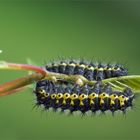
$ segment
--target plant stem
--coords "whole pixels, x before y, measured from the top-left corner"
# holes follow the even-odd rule
[[[3,61],[1,61],[0,64],[0,69],[4,69],[15,70],[28,70],[36,72],[41,74],[45,76],[47,76],[47,74],[45,70],[44,70],[40,67],[26,64],[20,64],[14,63],[10,63]]]
[[[33,83],[42,79],[44,77],[42,75],[38,73],[34,73],[34,74],[29,75],[25,77],[19,78],[15,80],[5,83],[1,85],[0,86],[0,96],[4,94],[2,93],[5,93],[4,95],[8,95],[9,94],[13,91],[17,91],[15,90],[18,89]],[[7,92],[7,94],[6,93]]]
[[[58,80],[62,80],[76,84],[82,85],[87,84],[92,85],[96,82],[95,81],[91,81],[87,80],[84,76],[80,75],[69,75],[57,73],[47,71],[44,69],[40,67],[36,66],[34,66],[26,64],[9,63],[7,62],[1,61],[0,64],[0,69],[18,70],[29,70],[35,72],[37,72],[36,73],[14,80],[1,85],[0,86],[0,96],[8,95],[13,93],[19,91],[18,89],[33,83],[37,81],[43,80],[44,78],[49,80],[57,82]]]
[[[53,80],[57,82],[57,80],[62,80],[73,83],[76,83],[82,86],[83,85],[85,84],[92,85],[96,82],[95,81],[91,81],[87,80],[84,76],[80,75],[68,75],[59,73],[49,72],[47,70],[47,74],[46,79],[50,80],[54,81]]]

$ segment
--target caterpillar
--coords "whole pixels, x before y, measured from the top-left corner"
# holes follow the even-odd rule
[[[52,109],[56,110],[61,107],[61,111],[68,110],[72,113],[75,111],[81,111],[83,114],[89,110],[95,113],[95,112],[99,110],[103,112],[109,110],[112,112],[114,112],[118,110],[125,112],[126,108],[131,107],[132,107],[132,102],[134,98],[134,94],[132,93],[131,89],[127,88],[122,92],[117,91],[113,91],[113,90],[109,84],[105,85],[103,85],[101,81],[108,78],[114,77],[118,77],[127,75],[128,72],[127,69],[122,66],[118,64],[112,65],[113,64],[94,63],[90,62],[78,61],[70,60],[72,61],[61,61],[57,63],[53,63],[45,66],[45,69],[50,72],[65,74],[70,75],[81,75],[88,79],[88,80],[93,81],[91,80],[97,81],[94,85],[90,86],[88,85],[80,86],[76,84],[68,83],[62,79],[57,80],[57,82],[53,82],[48,80],[45,80],[37,82],[34,92],[36,96],[37,101],[37,105],[44,105],[45,109],[54,108]]]
[[[48,71],[52,72],[65,74],[70,75],[82,75],[86,78],[91,81],[93,80],[97,80],[96,81],[105,79],[113,77],[126,76],[128,74],[128,70],[121,65],[119,64],[113,64],[95,63],[91,62],[79,61],[72,60],[70,61],[61,61],[57,63],[53,63],[49,65],[46,65],[45,68]]]
[[[128,107],[133,107],[133,102],[135,98],[135,92],[140,90],[139,82],[140,76],[133,75],[128,76],[128,69],[119,64],[109,64],[88,62],[82,61],[71,60],[69,61],[65,61],[55,62],[48,64],[43,67],[39,67],[30,65],[23,64],[9,63],[3,62],[5,63],[0,63],[0,68],[23,70],[30,70],[36,72],[32,74],[1,85],[0,86],[0,96],[4,96],[18,92],[24,87],[35,82],[37,83],[33,91],[36,98],[36,105],[43,105],[46,110],[53,108],[53,110],[61,109],[62,112],[69,110],[71,114],[76,111],[80,111],[83,115],[84,114],[89,111],[95,113],[98,111],[104,112],[106,111],[110,111],[113,113],[119,110],[125,113]],[[82,82],[76,82],[80,80]]]
[[[134,97],[135,97],[130,88],[126,88],[123,92],[115,91],[110,87],[112,86],[108,84],[103,86],[102,82],[99,81],[94,84],[94,86],[91,86],[85,85],[81,87],[79,85],[75,85],[69,84],[68,85],[55,83],[51,81],[47,80],[43,80],[38,82],[37,83],[34,92],[36,96],[37,101],[37,105],[44,105],[45,109],[49,109],[51,106],[56,111],[59,107],[63,111],[68,109],[71,113],[75,111],[81,111],[83,114],[89,110],[95,113],[95,112],[99,110],[103,112],[109,110],[112,112],[114,112],[118,110],[120,110],[124,112],[128,107],[132,107],[133,103],[132,104]]]

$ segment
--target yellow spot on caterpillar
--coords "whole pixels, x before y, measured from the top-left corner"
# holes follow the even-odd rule
[[[90,99],[94,99],[94,98],[98,97],[98,94],[94,93],[90,93],[92,94],[89,94],[88,98]]]
[[[111,98],[110,105],[115,105],[115,102],[114,102],[116,98],[117,100],[118,96],[119,95],[113,94],[109,96],[110,100]]]
[[[130,99],[127,97],[125,97],[125,100],[128,101]]]
[[[130,98],[123,96],[125,95],[121,95],[119,96],[120,106],[124,106],[125,105],[125,101],[126,101]]]
[[[81,107],[82,106],[84,105],[83,100],[89,97],[85,94],[81,94],[79,97]]]
[[[42,95],[46,94],[46,91],[44,89],[40,89],[38,90],[39,94],[43,94]]]
[[[64,104],[66,104],[66,100],[64,98],[62,104],[66,105]]]
[[[83,106],[84,106],[83,100],[82,102],[80,99],[80,104],[78,105]]]
[[[115,105],[115,104],[114,100],[111,100],[110,103],[110,105]]]
[[[57,98],[56,103],[57,104],[58,104],[60,99],[64,96],[63,95],[62,93],[58,93],[56,96],[56,100]]]
[[[110,71],[113,69],[111,68],[106,69]]]
[[[120,95],[119,98],[120,101],[125,101],[125,96],[124,95]]]
[[[93,99],[98,98],[98,94],[94,93],[91,93],[88,97],[90,100],[90,105],[93,105],[94,103]]]
[[[78,95],[76,94],[72,94],[70,97],[71,101],[72,100],[78,99]]]
[[[79,100],[83,100],[89,97],[85,94],[81,94],[79,97]]]
[[[62,93],[58,93],[56,97],[56,99],[60,99],[64,96],[63,95]]]
[[[118,95],[114,94],[113,94],[108,97],[112,100],[114,100],[118,98]]]
[[[125,105],[124,101],[120,101],[120,105],[121,107]]]
[[[70,98],[70,94],[69,93],[65,93],[63,96],[63,100],[62,104],[66,104],[66,100]]]
[[[79,67],[86,68],[86,65],[82,64],[83,65],[79,65]]]
[[[121,69],[119,68],[115,69],[118,71]]]
[[[77,65],[73,63],[67,65],[75,67]]]
[[[74,100],[77,99],[78,99],[78,95],[76,94],[72,94],[70,97],[71,100],[70,105],[74,105]]]
[[[56,100],[56,104],[60,103],[59,102],[59,100]]]
[[[62,66],[66,66],[68,64],[64,63],[59,64]]]
[[[48,97],[49,95],[49,93],[44,93],[44,97]]]
[[[104,103],[104,100],[102,98],[100,101],[100,102],[101,107]]]
[[[94,67],[87,67],[88,70],[90,70],[94,71]]]
[[[100,105],[104,104],[104,98],[108,97],[107,98],[110,96],[104,92],[103,93],[99,95],[100,101]]]
[[[107,70],[107,66],[102,69]]]
[[[72,105],[74,105],[74,101],[72,100],[71,99],[70,105],[74,106]]]
[[[119,69],[121,68],[117,68],[113,67],[112,70],[117,71],[121,70]]]
[[[98,68],[99,71],[103,71],[105,69],[101,68]]]
[[[52,94],[51,97],[51,99],[55,99],[56,98],[56,94]]]
[[[94,101],[92,100],[90,100],[90,105],[93,105],[94,103]]]
[[[63,96],[64,99],[66,99],[70,98],[70,94],[69,93],[65,93]]]
[[[109,97],[109,95],[104,92],[103,93],[99,95],[99,98],[103,99],[107,97]]]

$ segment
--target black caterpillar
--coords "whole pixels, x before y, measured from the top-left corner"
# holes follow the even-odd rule
[[[95,112],[99,110],[103,112],[109,110],[113,113],[118,110],[125,112],[127,107],[132,107],[133,105],[134,94],[132,93],[131,89],[127,88],[122,91],[123,92],[118,91],[114,91],[111,86],[110,84],[103,85],[102,80],[105,79],[114,77],[118,77],[127,75],[127,69],[120,65],[116,64],[114,65],[110,64],[96,63],[97,64],[80,61],[79,62],[73,61],[74,60],[66,62],[62,61],[58,63],[52,63],[51,65],[47,65],[46,64],[45,69],[50,72],[65,74],[70,75],[81,75],[91,81],[93,80],[97,82],[94,85],[90,86],[86,84],[86,85],[81,86],[76,84],[67,82],[62,79],[58,79],[57,82],[49,81],[51,80],[46,80],[38,81],[34,92],[36,96],[37,100],[37,105],[44,105],[45,109],[54,108],[52,109],[56,110],[61,107],[61,111],[69,110],[72,114],[75,111],[81,111],[84,115],[87,111],[91,111],[95,113]]]
[[[36,94],[37,100],[37,105],[44,105],[45,109],[49,109],[50,107],[56,110],[60,107],[62,111],[69,109],[71,113],[75,111],[80,111],[84,114],[86,112],[90,110],[90,111],[95,112],[99,110],[103,112],[109,110],[112,112],[114,112],[118,110],[125,112],[125,111],[127,107],[131,107],[133,105],[132,103],[134,98],[134,94],[132,93],[131,89],[127,88],[122,92],[117,91],[113,91],[110,85],[109,84],[105,85],[98,81],[94,86],[91,86],[85,85],[81,87],[79,85],[75,85],[69,84],[68,85],[62,84],[60,85],[48,80],[42,80],[44,81],[39,81],[36,86],[36,88],[34,92]]]
[[[46,70],[52,72],[65,74],[70,75],[82,75],[89,80],[95,80],[97,81],[109,78],[122,76],[126,76],[128,73],[126,68],[125,68],[121,65],[117,64],[113,65],[114,64],[95,63],[90,62],[78,61],[72,60],[70,61],[62,61],[57,63],[53,63],[49,65],[46,65]]]

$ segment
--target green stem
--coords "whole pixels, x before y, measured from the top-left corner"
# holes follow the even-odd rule
[[[91,81],[87,80],[84,76],[80,75],[69,75],[57,73],[47,71],[47,75],[46,79],[54,81],[58,82],[56,81],[58,80],[62,80],[72,83],[76,83],[82,86],[83,85],[85,84],[92,85],[96,82],[95,81]]]

